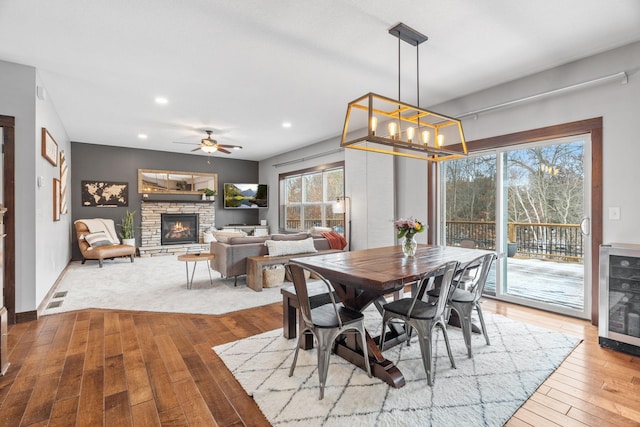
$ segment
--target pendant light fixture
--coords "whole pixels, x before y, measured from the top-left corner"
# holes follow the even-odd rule
[[[417,79],[417,102],[419,106],[419,59],[418,46],[429,38],[402,23],[390,28],[388,32],[398,38],[398,100],[373,93],[369,93],[349,103],[341,141],[341,147],[388,154],[432,161],[438,161],[462,157],[467,154],[467,150],[461,122],[457,119],[402,102],[400,98],[400,42],[404,41],[416,47]]]

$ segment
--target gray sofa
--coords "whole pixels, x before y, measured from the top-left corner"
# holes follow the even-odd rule
[[[305,233],[297,234],[277,234],[260,237],[231,237],[225,242],[215,241],[210,243],[210,252],[215,255],[214,259],[210,262],[211,268],[219,272],[225,277],[234,277],[234,285],[237,281],[237,276],[246,275],[247,271],[247,265],[246,261],[247,257],[260,256],[268,254],[268,250],[264,243],[267,239],[278,240],[301,240],[313,236],[315,249],[319,251],[332,249],[331,248],[328,240],[320,235],[312,235]]]

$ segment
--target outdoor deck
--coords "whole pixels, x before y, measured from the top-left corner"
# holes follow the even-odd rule
[[[509,293],[511,295],[579,310],[583,309],[583,296],[584,268],[582,264],[574,263],[567,263],[527,258],[511,258],[507,258],[508,268],[507,278]],[[485,294],[490,295],[495,295],[495,265],[486,281]]]

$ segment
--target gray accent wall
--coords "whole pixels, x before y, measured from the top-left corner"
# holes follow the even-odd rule
[[[200,155],[183,154],[72,142],[71,147],[71,173],[73,178],[71,184],[71,208],[73,220],[92,218],[112,218],[116,224],[120,223],[127,210],[136,211],[135,219],[137,230],[140,225],[140,208],[143,195],[138,193],[138,169],[154,169],[214,173],[218,174],[218,184],[216,200],[215,227],[219,228],[231,224],[259,224],[259,210],[223,210],[222,196],[224,183],[258,183],[258,162],[217,156],[208,157]],[[128,182],[129,207],[82,207],[81,190],[81,181],[105,181]],[[200,195],[150,195],[150,199],[174,200],[179,201],[200,199]],[[78,260],[82,258],[76,243],[76,235],[72,233],[73,260]],[[140,233],[136,232],[137,246],[140,246]],[[211,164],[206,163],[208,158]]]

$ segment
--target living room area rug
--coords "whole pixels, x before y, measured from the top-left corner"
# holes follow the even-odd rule
[[[337,426],[352,425],[385,426],[502,426],[561,363],[580,342],[578,338],[515,321],[492,313],[484,313],[491,344],[487,346],[481,334],[472,334],[473,358],[468,358],[461,330],[449,326],[448,331],[457,369],[451,368],[442,334],[438,333],[435,342],[435,374],[433,387],[428,386],[416,336],[409,345],[398,345],[384,352],[385,357],[397,365],[406,378],[406,385],[398,389],[393,388],[334,354],[331,355],[324,400],[318,400],[319,395],[316,350],[300,351],[293,377],[288,376],[297,340],[286,340],[279,329],[213,348],[249,395],[253,397],[270,423],[275,426]],[[381,326],[381,315],[371,308],[366,311],[367,330],[376,336]]]
[[[52,297],[47,303],[44,315],[91,308],[200,314],[221,314],[282,301],[282,296],[279,287],[265,289],[261,292],[256,292],[246,286],[245,276],[240,276],[235,287],[233,278],[222,278],[219,272],[211,270],[212,284],[210,282],[206,262],[197,262],[192,288],[187,290],[187,275],[184,261],[177,261],[177,256],[158,256],[155,257],[136,258],[132,264],[128,258],[119,258],[104,261],[104,267],[99,269],[97,261],[88,261],[84,264],[78,261],[71,262],[61,279]],[[193,271],[193,262],[188,263],[190,277]]]

